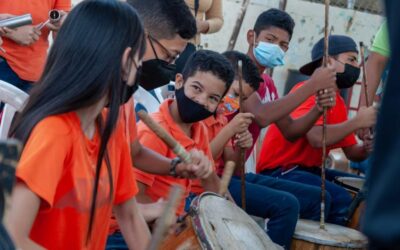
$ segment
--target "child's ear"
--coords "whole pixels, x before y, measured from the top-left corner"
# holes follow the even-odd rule
[[[255,31],[253,30],[248,30],[247,35],[247,41],[250,46],[254,46],[255,36]]]
[[[176,73],[175,82],[175,89],[180,89],[183,85],[184,82],[183,75],[179,73],[177,75]]]
[[[130,47],[127,47],[124,52],[122,56],[121,62],[122,68],[122,76],[123,80],[127,80],[130,69],[132,62],[132,58],[130,57],[132,50]]]

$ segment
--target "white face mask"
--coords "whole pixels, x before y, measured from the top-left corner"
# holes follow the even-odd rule
[[[258,63],[263,66],[269,68],[273,68],[277,66],[281,66],[285,64],[284,58],[285,54],[285,53],[278,45],[270,43],[260,41],[256,47],[255,44],[255,36],[254,38],[254,42],[253,53]]]

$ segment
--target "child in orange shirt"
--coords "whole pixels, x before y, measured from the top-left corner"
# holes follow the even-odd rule
[[[6,81],[22,90],[27,91],[33,87],[32,83],[38,81],[43,71],[47,56],[47,52],[49,47],[49,38],[51,31],[54,38],[66,16],[66,12],[70,11],[71,7],[71,0],[49,0],[45,1],[39,0],[26,1],[20,0],[2,0],[0,3],[0,10],[3,15],[7,17],[24,14],[28,13],[32,15],[32,25],[27,25],[14,29],[6,29],[4,36],[4,51],[0,51],[0,79]],[[37,28],[49,19],[49,10],[57,9],[61,16],[59,21],[52,23],[48,23],[41,29]]]
[[[229,62],[221,55],[215,52],[205,50],[201,50],[192,55],[188,61],[182,74],[176,74],[176,100],[169,99],[162,103],[158,112],[152,114],[153,119],[168,131],[187,150],[195,148],[204,152],[209,158],[208,164],[212,165],[212,156],[210,151],[209,142],[206,129],[201,121],[213,115],[226,92],[229,88],[233,80],[234,75],[233,70]],[[187,179],[147,174],[138,170],[136,171],[139,189],[138,200],[143,203],[153,202],[161,198],[165,198],[168,194],[170,187],[174,184],[180,184],[184,189],[186,197],[190,191],[192,181]],[[170,158],[176,157],[172,150],[147,127],[141,121],[138,125],[138,136],[141,143],[159,153]],[[214,173],[208,177],[200,180],[205,190],[217,192],[219,187],[219,177]],[[184,196],[178,206],[178,215],[182,215],[184,211]]]
[[[276,179],[266,176],[250,173],[245,173],[246,187],[246,210],[249,214],[260,217],[269,219],[267,226],[268,230],[268,234],[273,241],[289,249],[291,240],[299,214],[302,218],[318,220],[320,215],[320,189],[315,187]],[[240,154],[238,150],[240,147],[247,149],[252,147],[252,136],[248,130],[254,116],[252,113],[239,113],[235,112],[239,106],[237,100],[239,96],[239,82],[237,73],[235,80],[232,85],[223,101],[221,111],[215,116],[211,117],[204,121],[209,133],[211,150],[215,160],[219,175],[222,171],[223,163],[227,161],[233,161],[238,162]],[[234,67],[241,61],[242,65],[243,87],[242,85],[243,97],[245,100],[257,90],[262,79],[259,75],[256,66],[248,56],[242,53],[235,51],[229,51],[222,54],[227,57]],[[241,182],[239,176],[234,176],[229,185],[229,190],[233,198],[237,204],[241,205]],[[234,116],[229,123],[224,115]],[[318,103],[323,102],[330,97],[325,96]],[[305,193],[309,194],[307,198],[301,197]],[[329,210],[329,201],[327,207]],[[233,110],[233,114],[229,113]]]
[[[136,126],[130,127],[122,117],[121,106],[136,88],[136,75],[139,70],[145,47],[144,31],[136,12],[128,4],[118,1],[99,0],[95,1],[85,1],[75,7],[66,20],[50,52],[43,76],[38,85],[34,88],[24,109],[13,125],[11,134],[23,142],[24,147],[17,171],[17,183],[13,192],[11,214],[6,218],[8,231],[21,249],[104,249],[109,227],[112,209],[117,219],[120,228],[130,248],[143,249],[147,246],[150,236],[143,218],[138,209],[135,196],[138,191],[132,169],[131,151],[128,143],[133,142],[132,155],[141,167],[149,163],[155,163],[159,168],[149,167],[149,171],[167,174],[171,164],[171,160],[156,154],[135,142]],[[190,165],[181,164],[173,166],[178,170],[184,172],[188,169],[194,168],[203,173],[211,172],[210,167],[204,164]],[[197,158],[192,155],[195,163],[204,160],[201,156]]]

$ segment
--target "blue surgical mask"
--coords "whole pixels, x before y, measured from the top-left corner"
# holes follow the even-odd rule
[[[263,66],[269,68],[273,68],[277,66],[281,66],[285,64],[284,57],[285,53],[278,45],[270,43],[268,43],[260,41],[257,46],[253,48],[253,53],[258,63]]]

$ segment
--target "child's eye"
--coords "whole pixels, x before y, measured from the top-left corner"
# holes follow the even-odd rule
[[[201,89],[197,86],[196,85],[192,85],[192,88],[199,92],[200,90]]]
[[[210,99],[214,102],[218,102],[221,100],[219,98],[215,97],[210,97]]]

